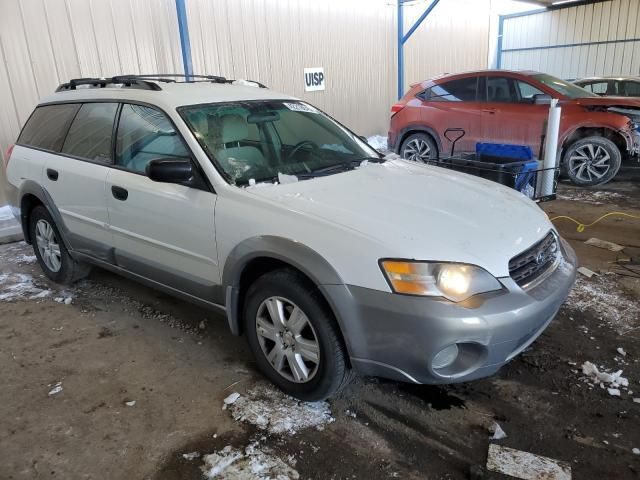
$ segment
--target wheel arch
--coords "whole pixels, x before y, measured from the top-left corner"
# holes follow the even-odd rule
[[[61,215],[49,193],[42,186],[31,180],[23,182],[19,190],[18,197],[20,204],[20,210],[21,224],[25,242],[31,244],[32,242],[29,225],[30,220],[33,209],[40,205],[45,207],[53,219],[60,234],[62,241],[69,252],[73,256],[68,239],[68,232]]]
[[[596,126],[580,126],[568,133],[562,141],[562,148],[564,153],[561,160],[564,161],[564,156],[571,145],[580,140],[592,136],[598,136],[612,141],[618,148],[623,158],[626,156],[630,148],[629,140],[620,132],[612,128]]]
[[[438,151],[438,156],[442,151],[442,143],[439,136],[434,129],[428,126],[422,125],[409,125],[401,130],[399,133],[395,148],[395,153],[399,154],[402,146],[405,140],[411,135],[417,133],[422,133],[426,134],[430,136],[434,142]]]
[[[303,277],[311,284],[318,288],[327,307],[337,321],[344,344],[349,352],[348,342],[345,337],[341,317],[334,304],[322,287],[326,285],[344,285],[343,280],[331,264],[316,251],[300,243],[290,239],[274,236],[261,236],[245,240],[235,247],[228,256],[223,269],[222,282],[226,291],[226,311],[230,329],[236,335],[242,334],[242,308],[246,292],[251,283],[264,274],[280,268],[289,268],[295,271]]]

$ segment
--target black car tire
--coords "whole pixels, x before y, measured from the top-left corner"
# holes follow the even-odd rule
[[[353,376],[351,371],[338,325],[317,287],[309,282],[305,277],[290,269],[280,269],[265,274],[257,279],[248,289],[245,299],[243,312],[244,330],[259,370],[285,393],[304,401],[317,401],[325,399],[340,391],[349,383]],[[289,301],[303,312],[311,327],[319,349],[319,361],[312,377],[303,384],[285,378],[268,359],[261,342],[265,342],[264,336],[259,337],[258,331],[259,327],[258,321],[259,311],[268,300],[275,298]],[[288,357],[283,363],[285,369],[292,364]],[[295,353],[295,347],[288,353]]]
[[[64,243],[57,227],[48,210],[41,205],[34,208],[30,215],[29,224],[29,231],[33,249],[36,257],[40,266],[47,277],[57,283],[68,285],[87,276],[91,269],[90,265],[77,261],[71,257]],[[45,260],[38,245],[38,237],[37,226],[40,221],[42,225],[49,225],[52,229],[52,238],[59,249],[59,269],[55,270],[50,267]]]
[[[562,173],[574,184],[580,186],[591,186],[600,185],[609,182],[618,172],[621,166],[621,152],[617,145],[609,139],[599,136],[592,136],[578,140],[569,146],[563,156]]]

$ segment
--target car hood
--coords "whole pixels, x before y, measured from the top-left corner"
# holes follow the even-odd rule
[[[581,98],[574,100],[576,104],[584,106],[602,106],[607,107],[619,106],[640,108],[640,98],[610,96],[609,96],[602,96],[604,97],[590,98],[592,97],[585,98]]]
[[[406,258],[424,260],[463,262],[479,265],[497,277],[508,276],[508,261],[542,238],[553,228],[544,212],[534,203],[516,191],[486,180],[438,167],[422,165],[402,160],[390,160],[382,164],[369,164],[354,170],[329,176],[269,187],[246,189],[252,194],[273,202],[287,209],[318,217],[341,226],[344,233],[354,230],[380,247],[379,258]],[[335,242],[349,241],[347,236],[331,239]]]

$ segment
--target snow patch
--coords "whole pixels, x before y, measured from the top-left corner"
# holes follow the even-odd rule
[[[7,205],[0,207],[0,221],[11,220],[14,218],[11,208]]]
[[[57,382],[53,387],[48,393],[48,396],[52,396],[57,394],[63,391],[62,382]]]
[[[593,205],[601,205],[605,203],[611,203],[616,201],[616,200],[624,198],[624,195],[616,192],[600,191],[594,191],[586,189],[581,189],[579,190],[570,190],[557,194],[557,199],[562,200],[575,201],[592,204]]]
[[[380,135],[374,135],[367,138],[367,143],[372,147],[380,152],[384,153],[388,151],[388,141],[386,136]]]
[[[206,479],[217,479],[222,478],[232,480],[295,480],[300,478],[298,472],[278,457],[273,456],[259,448],[257,443],[252,443],[244,449],[238,449],[228,445],[220,451],[203,456],[204,464],[201,468]]]
[[[327,402],[302,402],[286,395],[272,387],[265,384],[261,384],[248,391],[246,395],[239,395],[232,403],[228,404],[226,402],[233,394],[225,400],[225,405],[231,410],[232,415],[235,420],[252,424],[263,430],[273,434],[287,434],[292,435],[303,429],[310,428],[323,429],[325,425],[334,421]]]
[[[39,288],[34,282],[33,278],[30,274],[16,273],[0,274],[0,301],[12,301],[24,299],[36,299],[48,297],[52,294],[52,290]]]
[[[624,294],[622,289],[611,275],[604,275],[590,279],[578,278],[566,301],[568,307],[581,311],[590,311],[606,324],[613,328],[618,334],[624,334],[638,326],[638,319],[640,319],[640,303],[629,300]]]
[[[585,382],[592,386],[595,385],[599,385],[601,389],[606,389],[609,395],[620,397],[624,389],[628,390],[629,384],[628,379],[622,376],[623,371],[619,370],[613,373],[608,373],[602,368],[599,369],[596,365],[586,360],[581,367]]]
[[[201,456],[202,455],[198,452],[197,451],[193,452],[182,454],[182,456],[185,460],[190,461],[192,461]]]

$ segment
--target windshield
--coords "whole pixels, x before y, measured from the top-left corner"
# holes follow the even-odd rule
[[[547,74],[537,74],[532,77],[561,94],[571,99],[591,97],[598,97],[598,95],[592,93],[576,85]]]
[[[379,159],[380,155],[354,134],[312,106],[301,101],[250,101],[227,103],[218,103],[181,108],[180,113],[191,130],[211,159],[216,163],[231,183],[242,186],[266,181],[275,182],[284,175],[294,175],[305,178],[320,175],[326,175],[355,168],[362,161],[369,158]]]

